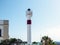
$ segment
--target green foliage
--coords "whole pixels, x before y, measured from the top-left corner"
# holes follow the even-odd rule
[[[53,41],[52,45],[56,45],[55,41],[54,43]]]
[[[53,41],[50,37],[46,36],[43,36],[41,40],[42,45],[44,44],[47,45],[56,45],[55,41],[54,43]],[[42,42],[45,41],[44,43]]]
[[[8,40],[11,42],[9,43],[13,43],[17,41],[17,39],[16,38],[12,38]]]
[[[7,38],[5,41],[4,39],[1,43],[1,45],[8,45],[9,44],[9,40]]]
[[[38,43],[34,41],[34,42],[31,43],[36,44]]]
[[[1,45],[11,45],[13,43],[18,42],[22,42],[22,40],[21,39],[11,38],[9,39],[3,40],[0,44]]]

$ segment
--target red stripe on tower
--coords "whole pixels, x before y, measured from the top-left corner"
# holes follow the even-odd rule
[[[27,24],[31,24],[31,20],[27,20]]]

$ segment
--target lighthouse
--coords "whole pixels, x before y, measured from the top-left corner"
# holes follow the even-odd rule
[[[29,9],[28,8],[26,12],[27,22],[27,45],[31,45],[31,22],[32,12],[30,8]]]

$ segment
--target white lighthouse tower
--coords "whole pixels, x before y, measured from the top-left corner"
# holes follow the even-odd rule
[[[27,44],[30,45],[31,45],[31,21],[32,13],[31,9],[27,9],[26,13],[27,19]]]

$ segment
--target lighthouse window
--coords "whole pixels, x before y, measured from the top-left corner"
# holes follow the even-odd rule
[[[27,24],[31,24],[31,20],[27,20]]]
[[[1,36],[1,28],[0,30],[0,38]]]

